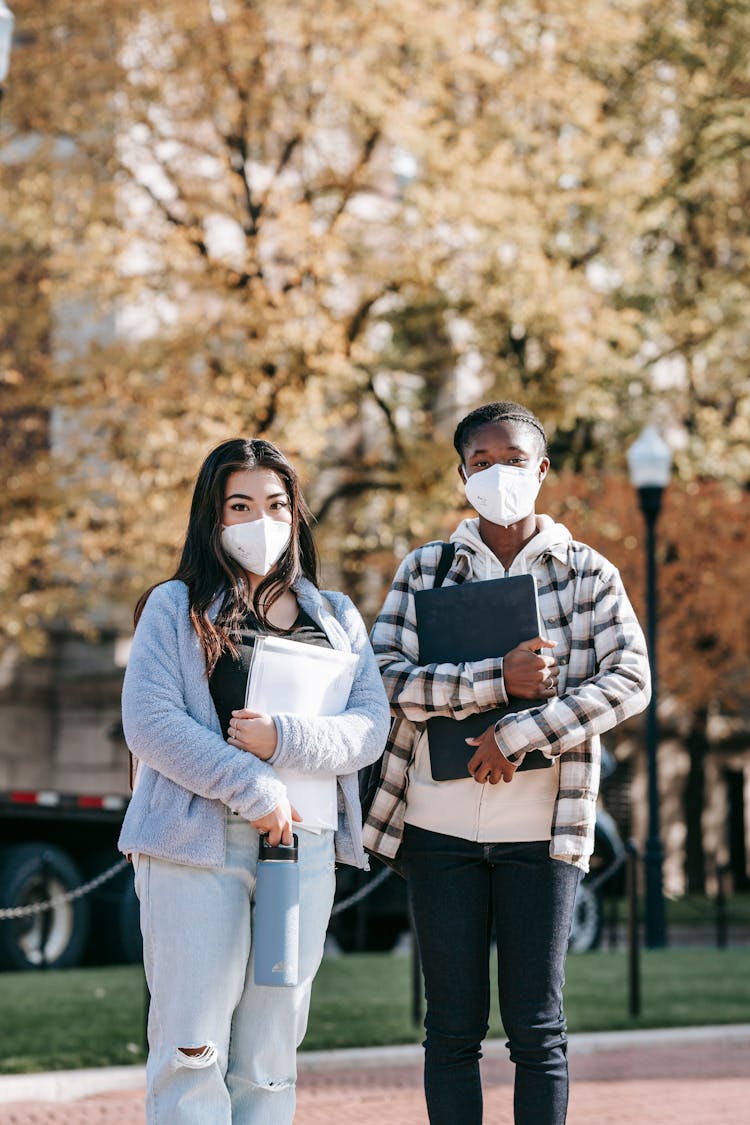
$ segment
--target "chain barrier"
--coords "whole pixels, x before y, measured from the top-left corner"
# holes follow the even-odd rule
[[[593,890],[597,890],[599,886],[606,882],[617,873],[624,863],[626,858],[626,854],[624,851],[616,855],[611,864],[598,874],[586,879],[586,886]]]
[[[123,858],[99,875],[75,889],[54,896],[47,901],[11,908],[0,909],[0,921],[28,917],[39,914],[82,897],[94,890],[112,878],[127,866],[129,861]]]
[[[79,899],[102,885],[128,866],[128,859],[122,859],[105,871],[81,886],[70,891],[56,895],[46,901],[17,907],[0,909],[0,921],[34,916],[69,902]],[[340,913],[367,897],[392,874],[392,870],[385,866],[382,871],[363,887],[333,907],[332,916]]]
[[[330,916],[334,916],[354,905],[366,897],[385,881],[392,873],[392,869],[384,866],[383,870],[363,887],[342,901],[334,905]]]

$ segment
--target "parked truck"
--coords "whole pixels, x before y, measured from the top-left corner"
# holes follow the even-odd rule
[[[127,799],[121,796],[71,795],[41,789],[0,793],[0,971],[67,967],[82,964],[129,963],[141,960],[141,943],[137,903],[130,866],[115,847]]]
[[[62,629],[52,633],[44,656],[34,660],[6,653],[0,663],[0,970],[71,966],[76,964],[136,961],[140,956],[140,931],[131,870],[115,847],[129,795],[128,758],[120,722],[120,692],[128,642],[113,632],[91,641]],[[84,894],[79,891],[119,864],[116,872]],[[39,910],[41,903],[54,900],[51,910]]]

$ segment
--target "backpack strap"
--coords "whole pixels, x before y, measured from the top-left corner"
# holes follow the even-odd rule
[[[435,574],[435,580],[432,588],[438,588],[442,585],[453,562],[455,554],[455,544],[451,542],[442,543],[442,551]]]

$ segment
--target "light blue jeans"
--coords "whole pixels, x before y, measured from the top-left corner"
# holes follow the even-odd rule
[[[253,983],[252,952],[255,879],[259,834],[238,816],[227,814],[227,859],[223,868],[199,868],[141,855],[134,858],[144,944],[144,965],[151,998],[148,1022],[147,1125],[292,1125],[295,1109],[296,1051],[306,1032],[312,981],[321,961],[335,885],[333,832],[298,832],[300,876],[300,983],[295,987],[261,987]],[[184,1053],[184,1049],[204,1048],[198,1055]]]

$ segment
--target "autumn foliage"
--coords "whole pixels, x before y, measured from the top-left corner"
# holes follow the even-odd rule
[[[676,483],[667,493],[660,529],[663,680],[686,701],[722,694],[747,650],[744,608],[731,609],[744,564],[750,408],[747,367],[749,274],[747,149],[742,105],[750,20],[745,2],[488,2],[253,0],[59,0],[54,4],[14,0],[18,34],[0,118],[0,290],[5,317],[0,343],[3,469],[0,622],[9,641],[38,651],[50,626],[127,630],[135,597],[174,566],[194,474],[209,447],[230,435],[251,433],[275,438],[302,467],[330,582],[342,582],[371,615],[397,559],[412,544],[440,533],[459,500],[450,437],[458,416],[486,398],[520,398],[545,419],[560,480],[546,491],[574,532],[596,543],[622,567],[636,602],[642,589],[641,522],[624,470],[624,447],[654,416],[676,451]]]

